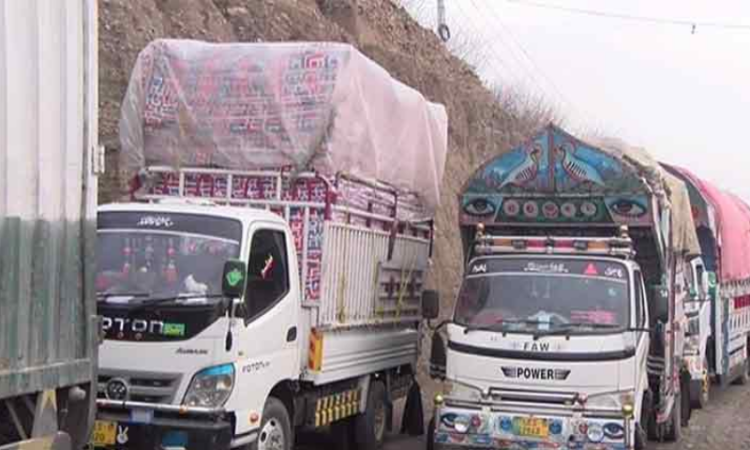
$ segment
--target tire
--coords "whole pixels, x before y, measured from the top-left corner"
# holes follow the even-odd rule
[[[734,382],[734,383],[738,385],[743,386],[747,385],[750,380],[750,377],[748,373],[748,360],[745,360],[744,364],[743,365],[743,369],[740,375]]]
[[[253,450],[293,450],[294,446],[294,437],[289,414],[285,405],[279,400],[273,397],[269,397],[265,404],[259,433],[257,438],[250,448]]]
[[[643,428],[640,423],[635,423],[634,426],[635,427],[634,434],[634,450],[647,450],[647,433]]]
[[[334,440],[335,448],[339,450],[353,450],[357,448],[354,432],[354,420],[351,418],[334,422],[331,426],[331,434]]]
[[[433,417],[430,421],[428,426],[426,440],[426,450],[434,450],[434,443],[435,423],[435,418]]]
[[[704,374],[702,380],[691,380],[690,385],[690,395],[691,407],[695,409],[704,409],[708,405],[710,398],[710,393],[711,381],[708,372],[709,362],[708,357],[704,357]]]
[[[675,398],[669,422],[665,425],[666,429],[664,435],[666,441],[671,442],[677,442],[681,439],[682,431],[682,394],[680,393]]]
[[[357,450],[376,450],[382,447],[385,437],[387,426],[387,420],[388,416],[386,390],[384,384],[379,381],[373,381],[370,385],[365,413],[356,416],[354,425],[356,436]]]

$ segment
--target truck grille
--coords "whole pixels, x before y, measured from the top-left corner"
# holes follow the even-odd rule
[[[117,373],[100,370],[100,375],[98,378],[98,398],[106,398],[106,388],[111,379],[119,379],[125,382],[128,387],[128,396],[126,400],[136,402],[167,404],[172,404],[181,380],[180,374],[151,373],[141,372],[117,372]]]

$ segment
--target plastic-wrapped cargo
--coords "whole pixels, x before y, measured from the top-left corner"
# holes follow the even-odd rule
[[[429,211],[437,206],[447,147],[447,116],[444,106],[429,102],[417,91],[395,80],[382,68],[349,45],[337,43],[241,43],[217,44],[184,40],[156,40],[139,54],[123,104],[120,127],[122,167],[132,174],[145,167],[159,165],[174,167],[204,167],[244,170],[291,167],[297,171],[312,170],[329,177],[344,173],[368,180],[383,182],[417,195]]]
[[[746,238],[750,231],[750,212],[744,202],[732,194],[724,191],[709,182],[698,177],[687,169],[669,164],[671,169],[677,172],[693,185],[712,207],[714,223],[710,224],[716,226],[718,253],[718,273],[723,283],[740,281],[750,279],[750,266],[747,262],[747,256],[750,252],[750,241]]]

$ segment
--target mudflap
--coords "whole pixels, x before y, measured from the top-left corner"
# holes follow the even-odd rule
[[[407,434],[411,436],[422,436],[424,433],[424,416],[421,395],[421,389],[419,385],[415,380],[412,384],[409,390],[403,414],[401,432],[403,434]]]

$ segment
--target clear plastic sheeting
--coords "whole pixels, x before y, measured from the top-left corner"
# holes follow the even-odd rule
[[[618,138],[590,138],[590,143],[634,165],[659,201],[661,205],[668,206],[671,210],[672,243],[671,248],[681,254],[696,256],[701,254],[700,247],[696,232],[687,188],[681,180],[665,171],[661,166],[644,148],[631,146]]]
[[[174,167],[207,167],[246,170],[292,166],[298,170],[313,169],[324,175],[346,174],[387,183],[402,190],[416,193],[431,211],[437,206],[447,150],[447,115],[444,106],[429,102],[417,91],[395,80],[382,68],[349,45],[336,43],[244,43],[216,44],[184,40],[157,40],[148,45],[138,57],[123,104],[120,128],[122,168],[132,174],[145,167],[162,164]]]

